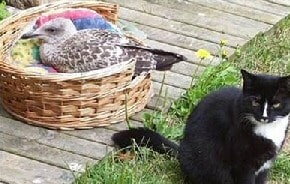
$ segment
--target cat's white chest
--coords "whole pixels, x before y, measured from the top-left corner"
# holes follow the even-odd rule
[[[288,126],[288,116],[286,116],[284,117],[279,119],[274,122],[267,124],[262,124],[257,126],[254,130],[255,134],[261,136],[270,140],[276,145],[277,151],[280,149],[285,138],[285,133]],[[273,160],[268,160],[256,171],[256,175],[265,170],[271,168]]]
[[[277,149],[280,149],[285,138],[285,133],[288,126],[288,116],[285,116],[285,117],[277,119],[277,120],[271,123],[258,125],[254,130],[255,134],[263,137],[270,140],[276,145]]]

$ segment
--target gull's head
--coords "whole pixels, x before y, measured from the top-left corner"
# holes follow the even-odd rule
[[[42,40],[45,43],[53,44],[58,43],[60,43],[68,38],[77,32],[76,28],[73,23],[70,19],[62,18],[56,18],[46,23],[42,26],[37,29],[23,35],[22,34],[22,39],[34,38],[38,38]]]

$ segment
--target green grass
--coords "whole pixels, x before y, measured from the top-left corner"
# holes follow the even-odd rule
[[[243,52],[237,56],[232,60],[235,62],[240,62],[239,68],[240,67],[253,70],[261,72],[267,72],[277,74],[285,74],[290,73],[290,41],[289,37],[290,31],[290,15],[285,20],[279,23],[271,32],[269,36],[265,36],[263,33],[258,35],[244,47]]]
[[[182,179],[180,170],[178,168],[179,166],[177,160],[174,158],[169,158],[163,155],[157,153],[145,148],[141,148],[139,152],[135,152],[136,155],[134,159],[130,160],[120,161],[119,157],[116,157],[117,153],[113,152],[109,154],[99,163],[93,167],[87,168],[86,172],[80,177],[76,179],[74,184],[182,184]]]
[[[208,67],[192,88],[188,89],[186,93],[179,99],[173,103],[171,108],[168,113],[157,112],[150,114],[145,114],[144,119],[145,126],[151,128],[169,138],[177,141],[181,139],[185,120],[190,112],[203,97],[211,91],[219,88],[225,85],[239,85],[241,81],[239,70],[242,68],[258,72],[267,72],[275,74],[290,74],[290,15],[281,22],[268,34],[260,34],[239,50],[237,50],[235,56],[228,60],[224,58],[224,62],[216,67]],[[182,184],[182,178],[177,160],[173,158],[168,158],[165,156],[150,152],[146,149],[142,149],[136,158],[130,161],[121,162],[115,157],[113,153],[109,155],[97,165],[88,168],[82,176],[77,178],[75,184],[88,184],[92,183],[101,184],[137,184],[142,183],[147,184],[174,184]],[[290,184],[290,153],[283,153],[280,154],[271,173],[271,180],[281,184]]]
[[[0,21],[9,16],[9,13],[6,9],[6,5],[5,1],[0,1]]]
[[[282,184],[290,184],[290,153],[288,153],[284,152],[280,154],[277,160],[273,169],[272,168],[272,172],[271,176],[272,180],[278,182]]]

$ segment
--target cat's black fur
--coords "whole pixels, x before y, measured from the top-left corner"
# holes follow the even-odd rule
[[[265,75],[255,75],[242,70],[243,79],[244,79],[243,89],[232,87],[224,88],[210,94],[201,101],[192,113],[188,119],[183,138],[179,146],[171,142],[160,135],[152,131],[145,128],[140,128],[122,131],[113,135],[112,139],[116,145],[124,148],[132,144],[132,138],[138,144],[142,146],[147,146],[158,152],[163,153],[173,150],[171,153],[178,153],[178,157],[182,170],[185,175],[188,182],[194,184],[265,184],[267,179],[268,169],[257,172],[267,160],[274,160],[280,147],[278,149],[273,141],[262,136],[258,135],[254,132],[255,127],[261,124],[271,123],[281,116],[287,116],[290,112],[290,76],[284,77]],[[263,117],[264,111],[264,105],[267,100],[268,106],[267,117]],[[286,130],[280,133],[286,135]]]

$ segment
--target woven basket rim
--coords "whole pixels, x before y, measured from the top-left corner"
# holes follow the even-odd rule
[[[131,60],[114,65],[96,70],[92,70],[87,72],[63,73],[46,73],[44,74],[29,72],[12,64],[11,50],[15,44],[20,38],[22,34],[19,34],[16,39],[12,41],[12,46],[9,50],[4,53],[3,61],[0,61],[0,70],[9,70],[9,73],[17,74],[18,75],[20,74],[25,77],[43,80],[62,81],[69,80],[92,79],[92,78],[96,79],[111,75],[115,73],[118,73],[129,68],[134,66],[135,61]],[[0,30],[4,29],[8,25],[20,19],[25,16],[30,16],[37,13],[42,13],[49,12],[54,9],[59,9],[72,8],[71,5],[76,7],[83,4],[88,4],[104,6],[108,6],[110,7],[115,6],[119,9],[119,5],[115,3],[110,3],[99,1],[88,0],[84,1],[72,1],[62,0],[58,2],[54,2],[43,4],[39,6],[30,8],[17,13],[3,20],[0,25]],[[21,28],[23,33],[24,28],[29,25],[31,21]],[[134,37],[130,39],[134,39],[141,43],[143,43]],[[0,41],[1,43],[1,36]]]
[[[72,1],[66,0],[61,0],[57,2],[52,2],[43,4],[38,6],[33,7],[20,11],[19,11],[5,19],[1,21],[0,28],[1,30],[4,26],[5,27],[11,23],[11,21],[16,21],[24,16],[31,15],[42,11],[47,9],[56,8],[60,9],[63,8],[70,8],[68,7],[60,7],[62,6],[69,5],[78,6],[76,5],[89,4],[95,5],[97,4],[103,6],[117,6],[115,7],[119,8],[119,5],[116,3],[110,3],[101,1],[89,0],[76,0]]]

